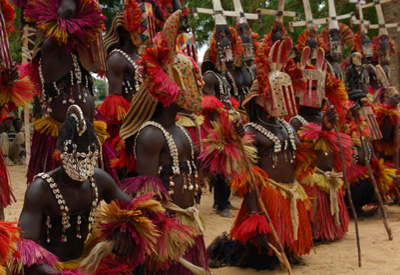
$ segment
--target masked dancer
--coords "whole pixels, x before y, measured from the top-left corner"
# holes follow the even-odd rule
[[[133,144],[129,147],[136,160],[138,177],[125,179],[120,186],[134,196],[146,193],[153,193],[156,198],[160,200],[171,216],[176,218],[184,226],[191,226],[193,233],[191,245],[172,249],[167,237],[165,242],[160,243],[159,251],[168,252],[168,256],[150,257],[144,269],[151,274],[190,274],[192,268],[200,268],[204,271],[208,271],[207,258],[203,237],[204,225],[195,206],[194,198],[200,187],[198,169],[196,163],[196,148],[190,135],[182,126],[176,124],[176,113],[183,110],[197,112],[201,110],[201,90],[203,83],[199,69],[193,60],[186,55],[175,51],[182,12],[177,10],[168,19],[154,46],[144,51],[139,62],[140,72],[144,77],[142,86],[134,98],[120,132],[121,139],[125,140],[126,144]],[[183,251],[179,261],[175,256]]]
[[[320,241],[332,241],[339,238],[343,238],[348,229],[349,217],[343,197],[342,182],[342,168],[341,157],[336,134],[332,129],[336,118],[343,122],[347,113],[346,108],[348,100],[344,84],[324,70],[324,52],[322,48],[317,49],[316,67],[306,64],[309,58],[310,50],[307,46],[303,51],[302,62],[303,74],[307,80],[306,92],[299,95],[300,110],[298,115],[292,118],[290,122],[294,127],[303,143],[307,142],[310,149],[315,151],[317,155],[316,169],[314,173],[300,181],[312,201],[311,219],[313,228],[313,239]],[[349,136],[341,133],[341,139],[344,150],[346,167],[351,163],[351,141]],[[331,104],[325,113],[321,112],[325,96],[329,99]]]

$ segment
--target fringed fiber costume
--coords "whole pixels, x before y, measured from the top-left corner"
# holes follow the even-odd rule
[[[19,79],[11,87],[4,85],[1,73],[0,73],[0,121],[11,111],[20,107],[26,106],[33,99],[34,85],[30,80],[26,71],[20,67],[18,68],[19,74]],[[15,199],[11,189],[7,169],[4,162],[4,156],[0,147],[0,209],[4,208],[11,204]],[[5,21],[6,35],[10,34],[14,27],[15,16],[16,16],[13,6],[5,0],[1,0],[0,3],[3,17]],[[0,72],[4,71],[4,68],[0,67]]]
[[[255,241],[261,236],[265,236],[269,243],[276,247],[276,242],[273,238],[269,227],[263,214],[254,209],[250,209],[251,202],[249,198],[254,192],[249,173],[253,173],[264,205],[271,219],[285,252],[296,256],[309,254],[312,244],[312,234],[309,216],[311,206],[308,196],[297,180],[305,177],[312,173],[314,163],[316,159],[315,153],[304,146],[297,148],[296,143],[296,136],[291,126],[284,120],[278,118],[296,114],[295,105],[288,103],[281,104],[285,97],[279,93],[271,95],[268,91],[286,88],[288,92],[287,98],[294,98],[293,87],[288,74],[278,71],[279,66],[283,66],[286,62],[286,55],[278,56],[278,52],[289,52],[286,42],[277,42],[269,48],[268,40],[264,40],[256,54],[257,74],[257,79],[243,105],[247,112],[251,122],[246,125],[249,134],[253,137],[253,141],[243,140],[246,147],[250,145],[251,152],[246,154],[253,163],[258,162],[258,166],[253,166],[251,172],[243,168],[235,168],[230,186],[240,197],[244,197],[240,210],[230,232],[230,238],[234,241],[228,242],[222,238],[222,247],[219,241],[210,246],[211,258],[217,262],[244,267],[250,267],[258,269],[273,269],[277,262],[273,247],[261,246]],[[282,183],[269,177],[267,173],[278,173],[285,168],[292,173]],[[266,119],[271,114],[274,119],[273,124],[263,122],[261,116]],[[242,158],[237,159],[233,154],[226,156],[240,163]],[[258,86],[258,83],[267,83],[269,89]],[[212,147],[205,147],[205,152],[212,151]],[[214,154],[224,154],[225,151],[220,150]],[[277,79],[288,79],[288,81],[273,81]],[[258,150],[255,157],[254,149]]]
[[[18,228],[17,223],[13,222],[0,221],[0,275],[7,275],[5,267],[8,265],[10,258],[20,258],[21,256],[19,251],[17,248],[17,243],[20,239],[19,235],[20,233]]]
[[[135,0],[129,0],[125,2],[125,9],[117,13],[112,22],[112,26],[105,36],[104,41],[105,49],[108,54],[108,58],[109,70],[106,74],[110,84],[110,92],[101,106],[100,110],[109,120],[107,123],[108,128],[107,130],[110,135],[108,142],[111,143],[119,134],[119,130],[123,122],[128,111],[131,100],[138,90],[142,81],[138,71],[139,69],[136,60],[138,57],[136,53],[138,47],[143,44],[147,44],[153,41],[153,38],[149,36],[153,30],[154,18],[148,15],[153,14],[152,7],[149,3],[138,4]]]
[[[388,104],[379,104],[376,106],[377,120],[379,125],[382,130],[387,119],[394,128],[399,123],[400,119],[400,114],[396,107],[394,107]],[[383,139],[374,141],[374,148],[377,153],[388,161],[394,162],[396,150],[394,144],[396,144],[396,138],[394,132],[389,139]]]
[[[22,240],[18,242],[18,251],[21,253],[21,257],[12,256],[9,266],[10,270],[15,274],[23,274],[23,267],[30,267],[34,265],[47,264],[64,274],[131,274],[130,272],[145,262],[145,256],[156,251],[161,252],[159,256],[164,255],[161,251],[156,249],[165,233],[159,225],[166,223],[172,227],[177,223],[174,220],[166,217],[163,209],[159,203],[151,199],[150,195],[136,197],[130,204],[122,202],[113,202],[110,204],[105,204],[96,215],[95,223],[89,225],[93,228],[86,241],[82,255],[78,258],[68,261],[62,262],[52,253],[39,244],[31,240]],[[131,242],[134,242],[134,247],[128,257],[119,257],[104,253],[103,250],[96,250],[96,245],[102,242],[112,246],[111,240],[114,233],[119,231],[120,229],[129,234]],[[179,237],[190,236],[191,232],[188,228],[186,231],[181,231]],[[185,247],[185,243],[178,238],[175,238],[175,245]],[[90,270],[95,263],[91,262],[95,258],[98,267],[94,270]],[[99,254],[93,258],[93,255]]]
[[[172,161],[168,164],[152,163],[152,165],[157,165],[156,175],[142,174],[139,165],[137,169],[139,176],[123,180],[120,187],[133,196],[150,193],[160,202],[167,211],[169,217],[176,218],[179,223],[172,226],[167,223],[162,223],[158,225],[164,232],[157,243],[156,251],[161,253],[152,253],[146,258],[145,271],[151,274],[191,274],[192,270],[198,269],[208,273],[208,261],[203,238],[204,226],[197,209],[193,206],[184,209],[173,202],[177,197],[173,193],[182,193],[181,198],[195,196],[199,187],[199,179],[194,152],[194,145],[189,133],[181,126],[176,124],[174,115],[172,123],[184,140],[179,146],[188,147],[187,151],[191,158],[182,162],[174,136],[160,123],[152,120],[157,114],[157,110],[163,110],[173,104],[191,112],[199,112],[201,108],[201,95],[200,91],[203,84],[199,69],[193,60],[186,55],[175,51],[175,48],[181,15],[182,11],[177,11],[168,18],[161,34],[153,47],[147,49],[142,53],[139,63],[141,75],[146,76],[140,89],[133,99],[120,132],[121,139],[125,141],[133,138],[135,144],[130,148],[126,148],[134,155],[137,162],[141,161],[137,145],[142,133],[151,129],[161,133]],[[178,232],[187,230],[191,233],[191,238],[186,237]],[[175,72],[163,70],[163,66],[168,63]],[[177,245],[176,240],[180,239],[187,244],[183,246]],[[182,184],[182,191],[175,185]],[[194,200],[187,203],[194,206]]]
[[[42,63],[43,58],[40,53],[29,63],[25,67],[36,86],[36,94],[47,102],[47,115],[43,118],[35,121],[35,129],[32,141],[32,156],[28,167],[27,182],[31,183],[35,175],[40,172],[52,170],[60,164],[52,157],[57,143],[58,131],[62,122],[54,118],[55,113],[58,117],[63,117],[58,111],[58,107],[67,110],[63,107],[76,103],[82,106],[86,106],[94,113],[94,80],[80,59],[85,55],[84,51],[92,46],[102,31],[104,18],[100,5],[94,0],[78,0],[77,5],[77,13],[75,17],[66,19],[59,16],[57,12],[60,5],[59,1],[53,0],[32,0],[25,6],[25,21],[35,23],[37,28],[43,31],[47,38],[56,40],[60,46],[64,46],[72,60],[73,65],[71,71],[56,81],[50,83],[46,83],[42,72],[43,68]],[[116,153],[104,143],[106,124],[97,120],[94,124],[100,139],[104,145],[101,165],[118,181],[115,171],[110,168],[111,160],[116,157]]]
[[[313,225],[313,237],[317,240],[328,240],[332,241],[339,238],[343,238],[344,234],[348,231],[349,218],[343,196],[343,192],[342,170],[342,165],[340,161],[340,152],[336,135],[333,131],[322,131],[320,126],[313,123],[308,123],[302,127],[298,134],[302,141],[309,143],[309,149],[316,152],[329,153],[333,153],[335,157],[334,170],[330,171],[323,171],[318,168],[311,176],[304,178],[301,182],[310,198],[312,203],[311,218]],[[351,162],[351,141],[349,136],[340,133],[343,147],[347,163]]]

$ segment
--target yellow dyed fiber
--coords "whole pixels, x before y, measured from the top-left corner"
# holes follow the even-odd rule
[[[201,235],[202,235],[202,233],[196,221],[194,220],[190,217],[182,213],[174,212],[174,213],[176,216],[177,221],[184,225],[189,226],[190,226],[196,229],[196,230],[192,235],[195,237]],[[201,221],[203,228],[205,228],[205,223],[203,218],[201,214],[199,214],[199,217]]]
[[[319,138],[314,144],[314,150],[319,151],[332,153],[333,152],[333,148],[330,142],[323,138]]]
[[[320,190],[325,192],[329,194],[330,190],[329,183],[326,177],[322,174],[317,173],[313,173],[312,175],[306,178],[301,181],[301,184],[306,185],[308,185],[312,187],[316,184],[319,188]],[[341,179],[337,179],[340,183],[336,189],[336,191],[337,191],[342,188],[343,184],[343,180]]]
[[[48,116],[41,119],[35,121],[34,124],[35,130],[41,134],[51,135],[53,137],[58,137],[60,126],[61,128],[61,123],[57,121],[49,116]]]
[[[110,136],[107,131],[107,126],[106,122],[97,120],[98,121],[94,121],[93,124],[94,127],[98,138],[99,138],[100,143],[101,147],[103,144]]]

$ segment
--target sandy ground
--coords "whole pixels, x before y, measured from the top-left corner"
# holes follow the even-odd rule
[[[322,274],[326,275],[341,274],[358,274],[362,275],[371,274],[400,274],[399,250],[400,242],[400,207],[396,205],[387,208],[388,217],[388,221],[393,233],[393,241],[389,241],[381,217],[378,215],[368,218],[363,218],[359,219],[359,227],[361,243],[362,259],[362,267],[358,268],[356,241],[355,235],[354,222],[351,220],[349,231],[342,240],[327,244],[315,247],[315,251],[304,258],[307,260],[307,266],[293,266],[293,274]],[[234,219],[223,218],[213,212],[212,205],[212,195],[209,193],[205,193],[202,199],[200,210],[204,217],[206,224],[205,241],[207,245],[217,236],[224,231],[228,231]],[[6,219],[10,221],[14,221],[18,220],[23,204],[23,201],[26,188],[26,182],[25,178],[26,166],[14,166],[9,168],[9,172],[11,176],[11,182],[17,202],[5,209]],[[278,270],[274,271],[263,271],[257,272],[256,270],[227,267],[212,270],[212,274],[218,275],[227,274],[231,275],[252,274],[286,274],[286,272]],[[237,197],[233,197],[231,201],[235,206],[240,206],[241,199]]]

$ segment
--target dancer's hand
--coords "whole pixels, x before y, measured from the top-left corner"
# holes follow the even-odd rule
[[[113,247],[112,252],[117,255],[122,257],[127,256],[131,253],[131,249],[132,249],[131,243],[127,234],[123,232],[115,232],[113,235],[114,246]]]
[[[357,104],[353,104],[353,105],[349,110],[348,114],[350,119],[353,120],[358,119],[360,115],[361,106],[360,105],[356,103]]]
[[[18,69],[16,65],[16,63],[14,63],[12,68],[10,70],[6,70],[1,73],[1,80],[3,85],[9,88],[12,88],[15,83],[18,79]]]
[[[239,118],[235,118],[232,123],[233,123],[234,129],[235,129],[235,133],[238,137],[242,138],[245,134],[245,131],[242,120]]]
[[[325,113],[322,120],[322,130],[325,131],[329,131],[334,128],[333,127],[334,123],[338,120],[336,109],[335,111],[334,106],[330,106]]]

